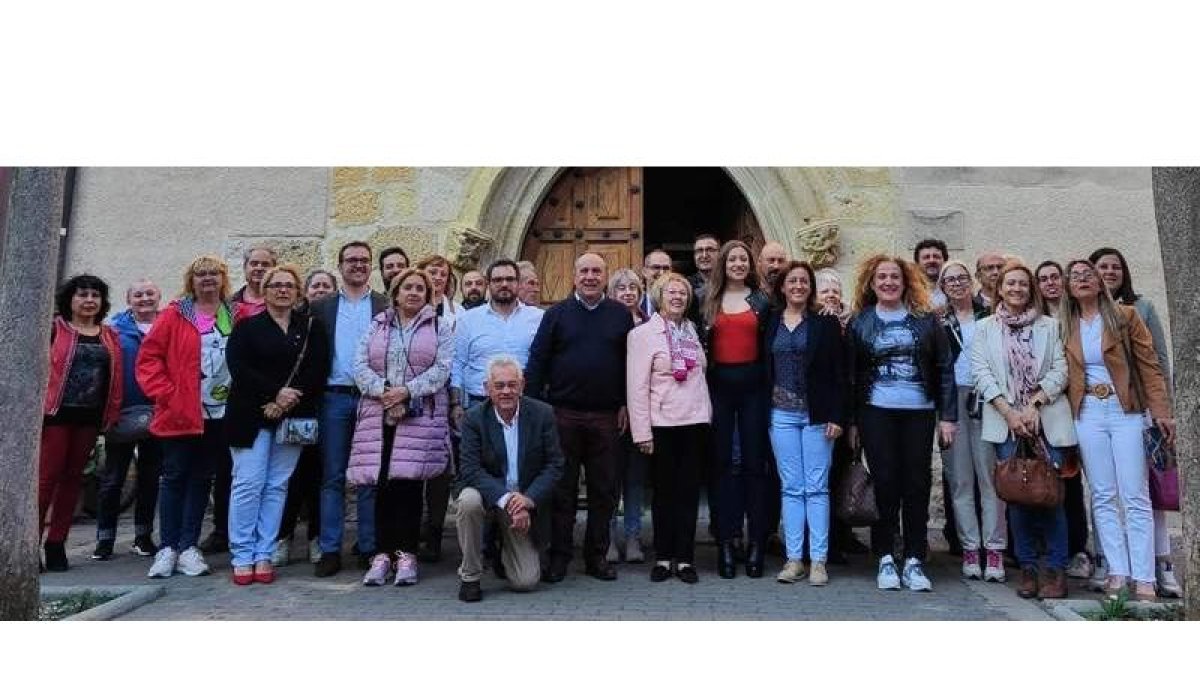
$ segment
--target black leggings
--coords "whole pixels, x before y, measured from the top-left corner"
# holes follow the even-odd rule
[[[871,549],[876,557],[894,554],[895,540],[902,522],[903,532],[903,557],[924,560],[927,553],[927,529],[931,484],[932,441],[936,414],[931,410],[897,410],[866,406],[860,412],[857,424],[868,465],[874,480],[874,488],[880,519],[871,527]]]
[[[386,479],[391,457],[396,428],[385,424],[383,436],[383,450],[376,499],[376,538],[378,551],[392,553],[400,551],[416,555],[419,542],[423,503],[424,481],[404,479]]]
[[[282,516],[278,540],[292,538],[297,523],[302,513],[307,523],[307,539],[311,541],[319,537],[320,527],[319,509],[320,505],[321,470],[319,445],[303,446],[295,471],[288,483],[288,491]]]

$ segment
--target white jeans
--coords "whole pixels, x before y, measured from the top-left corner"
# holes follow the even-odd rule
[[[1143,428],[1142,414],[1126,414],[1116,396],[1101,400],[1089,395],[1084,400],[1076,423],[1084,470],[1092,492],[1093,519],[1101,550],[1107,562],[1109,575],[1131,577],[1136,581],[1153,583],[1155,579],[1154,556],[1154,530],[1148,484],[1148,465],[1142,436]],[[1125,526],[1120,525],[1123,512]]]

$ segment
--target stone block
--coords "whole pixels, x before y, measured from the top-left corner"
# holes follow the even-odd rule
[[[418,194],[415,184],[411,182],[403,182],[389,187],[387,199],[390,210],[389,217],[399,220],[412,220],[416,215],[418,208]]]
[[[375,184],[405,182],[409,182],[413,181],[415,174],[415,170],[411,167],[375,167],[370,170],[370,181]]]
[[[319,238],[275,237],[230,237],[226,242],[224,257],[230,271],[231,284],[236,288],[244,284],[243,269],[243,256],[246,251],[257,246],[266,246],[275,251],[279,262],[296,264],[304,274],[322,265],[321,245],[323,240]],[[324,269],[334,270],[333,266]]]
[[[944,209],[910,209],[908,213],[910,225],[909,244],[914,245],[919,241],[928,238],[934,238],[944,240],[948,248],[952,250],[963,250],[965,246],[965,216],[962,210]]]
[[[360,190],[347,189],[336,191],[334,199],[334,208],[333,221],[339,225],[347,225],[368,224],[376,221],[380,214],[380,192],[372,190]]]
[[[471,170],[467,168],[440,167],[422,169],[417,178],[417,216],[423,222],[437,222],[456,221],[463,209]]]
[[[333,171],[333,188],[336,190],[342,188],[362,186],[368,177],[368,169],[364,167],[336,167]]]
[[[445,248],[447,258],[456,269],[462,271],[478,269],[483,254],[495,245],[492,236],[477,229],[467,226],[455,226],[450,229],[447,238]]]

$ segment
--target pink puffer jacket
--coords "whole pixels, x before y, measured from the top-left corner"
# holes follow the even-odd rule
[[[438,476],[447,470],[450,460],[450,443],[448,417],[449,404],[448,391],[444,382],[434,394],[421,398],[422,412],[419,416],[402,418],[397,427],[387,474],[390,479],[427,480]],[[384,410],[379,399],[365,396],[360,398],[346,477],[353,485],[374,485],[377,481],[382,463]],[[417,326],[409,346],[408,362],[412,369],[410,376],[419,375],[435,363],[438,345],[438,327],[435,312],[428,305],[416,317]],[[393,325],[393,310],[387,310],[374,318],[368,337],[367,360],[372,370],[382,375],[387,372],[385,365],[389,330],[393,341],[401,341],[400,329]]]

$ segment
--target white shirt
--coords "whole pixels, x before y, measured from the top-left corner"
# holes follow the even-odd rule
[[[1098,313],[1090,322],[1080,318],[1079,323],[1081,343],[1085,370],[1085,380],[1087,386],[1098,384],[1112,384],[1112,377],[1104,363],[1102,345],[1104,326],[1102,316]]]
[[[507,459],[506,480],[506,487],[507,491],[496,503],[501,509],[505,507],[512,494],[519,491],[519,469],[518,465],[519,445],[519,403],[518,408],[514,413],[511,423],[506,423],[494,407],[493,410],[497,420],[500,423],[504,439]]]

